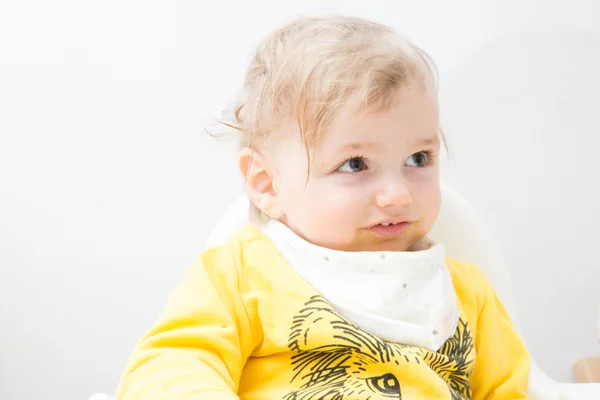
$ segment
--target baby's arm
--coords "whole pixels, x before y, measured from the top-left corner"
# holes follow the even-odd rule
[[[481,274],[485,292],[479,314],[477,326],[476,347],[477,355],[474,373],[471,380],[473,392],[473,400],[485,399],[504,400],[528,399],[527,392],[528,379],[530,368],[530,358],[526,349],[503,306],[496,295],[489,281]]]
[[[183,399],[235,400],[242,369],[253,347],[250,325],[238,289],[238,276],[234,258],[228,255],[229,251],[207,252],[192,265],[171,297],[165,310],[157,323],[138,343],[131,357],[117,391],[117,400]],[[228,264],[226,268],[217,268],[224,263]]]

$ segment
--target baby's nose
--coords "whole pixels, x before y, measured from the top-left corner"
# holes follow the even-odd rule
[[[375,199],[376,206],[380,208],[393,206],[402,207],[406,207],[412,203],[412,197],[408,185],[403,179],[396,178],[387,180],[378,192]]]

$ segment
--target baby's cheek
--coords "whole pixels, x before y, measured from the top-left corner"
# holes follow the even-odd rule
[[[414,200],[418,209],[425,228],[431,227],[437,218],[441,204],[441,197],[439,185],[433,184],[429,184],[421,188]]]
[[[306,188],[295,196],[288,199],[289,208],[287,214],[291,224],[298,228],[308,240],[316,244],[327,247],[339,248],[353,242],[359,217],[366,208],[364,205],[359,204],[361,196],[350,196],[342,190],[335,190],[331,188],[315,185]]]
[[[322,210],[324,211],[319,218],[315,220],[313,227],[313,232],[319,237],[319,241],[322,246],[342,250],[353,244],[356,238],[356,229],[352,219],[353,215],[349,210],[340,213],[339,209],[331,208]]]

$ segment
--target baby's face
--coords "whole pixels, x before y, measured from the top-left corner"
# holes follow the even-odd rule
[[[318,140],[315,148],[310,149],[310,174],[306,149],[302,144],[297,131],[279,138],[270,153],[270,161],[281,214],[278,219],[306,240],[319,246],[346,251],[405,251],[427,234],[437,217],[440,208],[439,161],[440,144],[437,100],[431,93],[415,89],[404,93],[397,104],[385,111],[368,115],[340,115]]]

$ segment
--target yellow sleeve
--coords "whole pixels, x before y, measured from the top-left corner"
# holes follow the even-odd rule
[[[237,392],[242,369],[253,348],[252,332],[238,288],[238,269],[231,251],[209,251],[197,260],[188,270],[169,300],[166,308],[156,324],[137,344],[127,366],[117,391],[117,400],[156,399],[238,400]]]
[[[477,354],[474,372],[471,381],[473,400],[504,400],[529,399],[527,393],[530,364],[529,354],[511,322],[508,315],[489,282],[482,274],[483,285],[485,292],[477,323],[477,333],[475,345]]]

